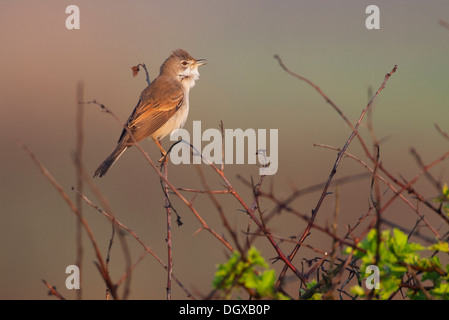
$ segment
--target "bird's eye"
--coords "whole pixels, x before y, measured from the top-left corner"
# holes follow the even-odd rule
[[[184,60],[180,63],[184,66],[187,66],[188,64],[188,62]]]

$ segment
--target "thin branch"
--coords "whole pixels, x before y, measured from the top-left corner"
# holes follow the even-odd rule
[[[287,206],[292,202],[298,198],[305,195],[318,191],[322,190],[325,185],[324,181],[323,183],[316,184],[311,186],[300,189],[294,188],[293,193],[284,200],[283,201],[277,200],[276,202],[277,206],[267,215],[265,217],[265,221],[267,222],[272,219],[274,215],[279,214],[285,206]],[[331,185],[340,185],[360,180],[371,176],[367,173],[361,173],[348,176],[333,180]],[[270,192],[264,192],[263,190],[259,190],[260,196],[268,198],[275,198],[273,191],[274,190],[270,190]],[[241,176],[240,175],[236,176],[245,184],[251,188],[251,184]]]
[[[84,86],[83,82],[78,82],[76,90],[77,99],[76,126],[76,149],[74,157],[75,163],[77,184],[77,189],[83,191],[84,183],[83,185],[82,164],[84,137],[83,127],[84,111],[84,105],[78,102],[83,100]],[[76,257],[76,264],[80,270],[80,284],[82,283],[82,279],[81,275],[83,274],[82,270],[83,258],[82,233],[83,227],[80,219],[78,218],[76,228],[76,244],[77,248]],[[76,197],[76,207],[81,217],[83,216],[82,205],[82,200],[80,197]],[[82,284],[77,292],[77,299],[82,300]]]
[[[117,286],[120,286],[122,283],[124,281],[129,278],[130,278],[132,272],[143,259],[145,257],[148,252],[145,250],[140,256],[135,263],[131,264],[126,270],[124,274],[122,276],[117,282]]]
[[[438,214],[438,216],[444,220],[445,222],[449,224],[449,217],[439,208],[434,207],[430,202],[412,188],[412,186],[423,174],[429,170],[434,166],[449,157],[449,151],[438,158],[429,164],[424,166],[420,172],[411,180],[408,183],[404,184],[395,179],[395,183],[401,186],[401,189],[385,204],[383,209],[390,205],[399,194],[406,190],[410,193],[416,196],[417,199],[424,204],[433,211]],[[438,236],[439,240],[440,238],[439,234]]]
[[[172,244],[171,221],[171,208],[173,207],[170,201],[168,193],[168,189],[167,184],[161,180],[162,189],[165,196],[165,202],[167,225],[167,240],[166,238],[167,246],[167,257],[168,255],[167,264],[167,284],[166,288],[167,294],[167,300],[171,300],[171,285],[173,274],[173,259]],[[167,180],[168,178],[168,168],[167,161],[163,161],[161,165],[161,170]],[[178,217],[178,221],[180,221],[179,216]],[[177,223],[180,225],[180,222]]]
[[[449,134],[441,129],[441,127],[436,123],[435,122],[435,126],[437,130],[442,136],[448,140],[449,140]]]
[[[54,178],[37,157],[25,144],[20,141],[18,141],[19,146],[23,148],[28,154],[44,176],[46,177],[59,193],[65,201],[71,210],[80,220],[84,228],[85,229],[94,249],[99,265],[99,270],[104,280],[114,299],[119,299],[115,286],[110,278],[108,271],[96,241],[92,232],[86,220],[80,214],[76,206],[70,199],[64,190],[58,182]]]
[[[110,214],[97,206],[90,201],[84,194],[80,194],[83,200],[89,205],[96,210],[101,213],[114,224],[126,231],[133,237],[134,237],[141,246],[159,262],[164,269],[168,271],[167,265],[155,254],[153,250],[147,246],[145,244],[140,238],[133,230],[129,228]],[[187,295],[187,297],[194,298],[193,296],[184,286],[177,278],[172,272],[172,277],[177,283],[184,291]]]
[[[122,125],[123,128],[125,128],[132,139],[135,147],[140,151],[150,165],[156,172],[159,176],[167,185],[182,201],[190,210],[201,224],[203,229],[208,231],[221,242],[231,251],[233,251],[232,247],[227,241],[208,225],[198,212],[194,207],[192,203],[185,198],[165,177],[160,171],[148,155],[139,144],[135,139],[132,133],[126,125],[109,109],[105,105],[101,104],[94,100],[93,101],[85,102],[87,104],[95,104],[99,106],[103,110],[114,117],[117,122]]]
[[[187,188],[178,187],[177,190],[180,191],[195,193],[204,194],[230,194],[229,190],[202,190]]]
[[[52,295],[57,297],[58,299],[63,300],[67,300],[55,289],[57,288],[49,284],[46,280],[42,279],[42,282],[46,285],[49,290],[48,295]]]
[[[255,215],[255,208],[250,208],[244,201],[231,184],[227,178],[222,171],[212,164],[210,165],[214,170],[222,179],[225,183],[230,192],[237,200],[241,204],[245,211],[251,218],[251,220],[255,222],[258,228],[263,232],[270,243],[278,254],[278,259],[282,260],[285,264],[285,268],[290,268],[295,275],[299,278],[304,281],[306,280],[303,274],[292,264],[290,259],[284,254],[274,239],[269,231]]]
[[[108,200],[103,194],[99,188],[94,183],[91,175],[85,169],[85,168],[82,162],[80,167],[84,181],[87,182],[88,186],[100,203],[103,208],[113,216],[113,212]],[[131,256],[126,237],[123,232],[118,232],[118,235],[125,261],[126,270],[131,270]],[[131,283],[131,271],[126,278],[126,282],[124,287],[122,299],[126,300],[129,294],[130,287]],[[115,228],[117,227],[112,223],[112,227]],[[113,237],[109,240],[112,241]],[[107,255],[109,257],[109,251]]]
[[[149,86],[151,82],[150,80],[149,73],[147,69],[145,64],[144,63],[140,63],[137,65],[132,67],[133,75],[134,77],[137,76],[137,75],[140,70],[139,66],[140,67],[143,67],[146,74],[146,81]]]
[[[376,177],[381,181],[387,185],[394,193],[396,195],[414,211],[423,221],[435,235],[436,237],[440,238],[440,236],[436,229],[432,227],[430,223],[423,215],[402,193],[405,190],[398,190],[387,180],[378,173],[376,173]],[[345,151],[346,156],[356,161],[366,168],[370,172],[374,174],[374,170],[369,167],[366,163],[352,154]],[[334,150],[341,151],[339,148],[321,144],[313,144],[316,146],[322,147]],[[383,211],[389,206],[384,205],[382,209]],[[381,163],[378,163],[378,167],[381,167]],[[390,204],[393,202],[391,200]]]
[[[429,293],[424,287],[414,271],[411,266],[407,264],[406,266],[408,270],[409,273],[415,281],[418,287],[426,297],[428,301],[429,300],[434,300],[432,296]]]
[[[333,178],[337,171],[337,167],[338,167],[345,152],[354,138],[354,137],[358,135],[358,128],[366,113],[371,106],[373,102],[378,95],[384,88],[391,75],[395,73],[397,69],[397,65],[395,65],[393,69],[388,73],[386,74],[384,79],[382,83],[367,105],[363,110],[351,134],[342,148],[338,155],[325,186],[321,195],[315,207],[312,211],[312,215],[309,222],[300,239],[300,243],[297,244],[291,253],[287,258],[291,261],[294,257],[298,251],[301,246],[301,242],[305,240],[309,232],[317,214],[325,198],[328,193],[328,189],[331,182]],[[277,284],[278,288],[281,283],[288,268],[284,267],[279,277]],[[283,65],[279,57],[276,56],[279,62]],[[342,114],[341,111],[338,113]]]
[[[429,181],[436,189],[438,193],[441,192],[442,188],[442,187],[441,183],[434,178],[433,175],[431,175],[429,171],[424,169],[425,167],[425,165],[421,157],[418,153],[415,148],[411,148],[410,151],[410,152],[415,159],[415,160],[420,168],[424,173],[424,175]]]
[[[266,237],[277,253],[278,254],[278,258],[284,262],[288,268],[290,268],[297,277],[303,280],[305,280],[303,275],[299,271],[291,262],[287,257],[282,251],[276,242],[267,228],[263,224],[254,214],[256,209],[253,205],[251,207],[246,204],[243,200],[239,193],[235,190],[226,176],[223,170],[218,168],[208,159],[203,157],[203,156],[191,143],[180,140],[183,142],[187,143],[192,149],[200,154],[203,161],[209,165],[221,178],[229,192],[241,205],[246,213],[250,216],[251,220],[255,222],[257,226],[266,236]],[[224,130],[223,126],[221,121],[221,129]]]
[[[241,256],[244,256],[244,251],[239,242],[236,232],[232,228],[224,212],[223,208],[215,196],[215,193],[211,191],[203,172],[200,166],[195,166],[197,170],[201,182],[204,188],[206,189],[205,192],[209,197],[217,210],[222,221],[223,225],[230,234]],[[226,193],[230,193],[229,190],[226,190]]]

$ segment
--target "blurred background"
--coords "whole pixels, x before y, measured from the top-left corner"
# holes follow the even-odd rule
[[[81,81],[84,86],[84,101],[96,100],[104,104],[125,121],[132,111],[146,83],[143,72],[133,79],[131,66],[145,62],[152,80],[157,76],[161,64],[174,49],[183,48],[194,57],[207,59],[208,64],[200,69],[201,76],[190,96],[190,112],[185,128],[191,132],[193,120],[202,120],[202,129],[217,128],[222,119],[225,128],[279,129],[279,171],[264,181],[264,191],[272,187],[277,198],[287,198],[295,188],[301,189],[326,181],[336,157],[336,152],[312,146],[317,142],[341,148],[351,132],[340,116],[311,87],[287,74],[273,57],[278,54],[289,69],[313,81],[334,101],[354,124],[368,101],[369,88],[377,89],[387,73],[397,64],[398,69],[376,101],[373,110],[374,129],[381,142],[381,161],[390,172],[411,180],[420,170],[409,150],[414,146],[426,164],[447,152],[448,142],[434,129],[437,122],[444,131],[449,131],[449,30],[438,23],[440,18],[449,22],[449,4],[448,0],[418,1],[375,1],[380,9],[380,30],[367,30],[365,9],[373,1],[267,1],[141,1],[50,1],[0,0],[0,146],[1,154],[0,181],[0,299],[47,299],[48,290],[40,280],[46,279],[67,298],[73,299],[77,294],[65,288],[65,268],[76,260],[76,217],[18,144],[19,140],[28,145],[71,197],[75,200],[76,173],[73,161],[76,138],[76,86]],[[105,177],[93,180],[109,201],[117,218],[137,233],[142,240],[166,262],[166,220],[163,197],[158,176],[134,147],[125,153]],[[185,205],[175,198],[174,204],[184,223],[182,227],[173,226],[174,272],[183,284],[200,297],[209,292],[217,263],[225,262],[228,253],[222,244],[205,231],[195,233],[201,226]],[[120,125],[96,105],[85,105],[83,164],[91,174],[113,149],[121,131]],[[166,273],[154,258],[146,256],[136,267],[132,275],[129,299],[165,299]],[[345,234],[347,224],[353,225],[369,208],[369,178],[342,185],[338,234]],[[82,298],[104,299],[105,287],[93,262],[95,258],[90,242],[84,236],[84,261],[82,267]],[[106,256],[112,225],[97,211],[84,204],[84,215],[92,229],[102,253]],[[237,176],[258,181],[257,166],[230,165],[225,168],[228,178],[248,203],[252,204],[251,191]],[[170,165],[169,179],[176,187],[203,188],[194,165]],[[217,232],[229,238],[208,196],[187,194],[202,216]],[[218,195],[229,220],[243,242],[248,219],[229,195]],[[305,229],[304,221],[285,213],[272,220],[270,227],[275,234],[297,237]],[[398,201],[384,213],[391,220],[409,229],[414,227],[417,217],[415,213]],[[117,237],[111,251],[110,274],[116,282],[125,272],[123,254]],[[65,8],[72,4],[80,7],[80,30],[67,30]],[[320,191],[297,199],[293,205],[301,212],[309,214],[319,198]],[[350,159],[344,159],[335,179],[367,171]],[[331,194],[326,199],[316,222],[324,226],[331,221],[334,199]],[[332,239],[314,230],[307,243],[328,251]],[[260,238],[254,244],[267,259],[277,255],[266,239]],[[439,194],[422,177],[416,187],[428,200]],[[131,236],[126,236],[133,263],[143,252],[142,247]],[[201,165],[211,188],[222,189],[221,180],[205,165]],[[447,160],[431,170],[441,182],[448,182]],[[154,160],[159,159],[159,151],[153,143],[145,141],[141,144]],[[304,257],[316,257],[317,253],[304,247],[295,259],[298,266]],[[356,139],[347,151],[367,160]],[[173,298],[183,299],[186,295],[173,283]],[[367,142],[371,141],[364,122],[360,131]],[[430,213],[426,213],[437,228],[441,223]],[[382,190],[388,198],[393,194],[382,184]],[[273,205],[265,199],[262,203],[268,211]],[[84,192],[98,204],[88,187]],[[284,243],[285,252],[290,252],[292,244]],[[279,272],[280,263],[272,265]],[[170,146],[169,138],[162,145]]]

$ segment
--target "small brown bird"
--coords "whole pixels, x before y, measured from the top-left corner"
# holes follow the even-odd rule
[[[188,115],[189,107],[189,91],[195,84],[195,80],[199,79],[198,67],[207,63],[204,59],[194,59],[185,50],[179,49],[173,52],[165,61],[160,68],[160,74],[153,82],[142,91],[139,102],[129,118],[126,124],[136,141],[138,142],[148,137],[152,138],[158,146],[165,157],[166,153],[159,141],[171,133],[175,130],[183,127]],[[117,145],[111,154],[96,170],[94,176],[103,177],[111,167],[123,153],[125,151],[134,144],[134,142],[128,131],[124,128],[118,141]]]

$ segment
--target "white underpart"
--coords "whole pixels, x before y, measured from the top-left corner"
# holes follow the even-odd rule
[[[190,90],[194,85],[195,87],[195,81],[199,79],[199,75],[198,66],[190,66],[181,74],[179,75],[183,78],[182,83],[184,87],[184,89]]]
[[[158,139],[162,139],[169,134],[175,130],[183,127],[188,116],[189,108],[189,93],[190,89],[195,85],[195,80],[199,80],[199,74],[197,66],[190,66],[179,76],[184,79],[181,82],[183,86],[184,95],[183,104],[173,117],[168,120],[163,126],[152,135],[152,138]]]

